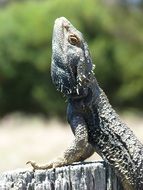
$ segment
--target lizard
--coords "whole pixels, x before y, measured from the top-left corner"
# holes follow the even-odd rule
[[[96,79],[94,72],[94,68],[88,46],[81,32],[76,29],[65,17],[60,17],[55,20],[52,42],[52,53],[51,74],[52,80],[58,90],[62,92],[66,96],[68,104],[67,107],[67,118],[75,137],[71,144],[63,153],[63,154],[54,160],[44,165],[39,165],[33,161],[28,161],[27,163],[32,165],[33,169],[44,169],[60,167],[66,165],[72,164],[74,162],[83,161],[95,152],[97,152],[114,170],[116,174],[121,180],[125,190],[143,190],[143,145],[126,125],[121,120],[119,116],[110,104],[108,99],[104,92],[100,87]]]

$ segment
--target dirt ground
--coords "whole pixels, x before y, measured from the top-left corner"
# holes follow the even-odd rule
[[[29,160],[34,160],[39,163],[45,163],[59,155],[70,143],[74,137],[72,133],[68,124],[63,123],[55,119],[51,120],[47,120],[37,116],[25,116],[18,114],[13,114],[15,115],[10,115],[3,118],[0,122],[0,172],[7,170],[10,170],[18,168],[30,168],[24,164]],[[130,114],[128,115],[122,115],[121,117],[134,132],[139,139],[143,142],[143,119],[142,115],[139,116]],[[88,160],[97,160],[101,159],[96,153]]]

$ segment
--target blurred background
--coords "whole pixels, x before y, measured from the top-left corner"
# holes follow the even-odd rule
[[[62,94],[57,92],[51,80],[50,68],[51,62],[51,47],[52,33],[54,21],[57,17],[64,16],[68,18],[76,28],[82,32],[88,43],[91,53],[93,61],[96,65],[95,72],[96,77],[100,85],[106,93],[111,103],[121,116],[124,121],[131,127],[141,141],[143,142],[143,0],[77,0],[69,1],[63,0],[0,0],[0,171],[14,169],[19,167],[24,168],[27,160],[35,160],[40,163],[46,162],[60,154],[70,142],[73,138],[72,132],[66,122],[66,101]],[[100,159],[96,154],[90,159]]]

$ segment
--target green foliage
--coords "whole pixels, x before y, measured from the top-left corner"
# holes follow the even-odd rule
[[[116,106],[138,107],[142,108],[143,104],[142,95],[143,97],[143,50],[143,14],[137,10],[124,10],[119,7],[109,8],[97,1],[78,1],[74,0],[70,2],[66,0],[49,0],[47,1],[29,1],[18,3],[14,3],[0,10],[0,113],[1,115],[18,110],[28,112],[42,112],[49,116],[56,115],[61,116],[65,116],[65,104],[62,95],[56,91],[51,81],[50,73],[51,55],[51,48],[52,30],[54,21],[57,17],[64,16],[68,18],[84,35],[89,45],[93,61],[96,65],[95,74],[99,82],[109,97],[112,103]]]

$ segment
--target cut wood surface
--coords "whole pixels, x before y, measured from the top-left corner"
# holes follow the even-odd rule
[[[46,170],[41,170],[33,172],[33,171],[24,170],[20,169],[12,171],[5,172],[0,175],[0,189],[3,190],[58,190],[122,190],[122,188],[120,184],[118,179],[110,167],[104,162],[91,162],[87,163],[82,162],[84,163],[79,163],[59,168]]]

